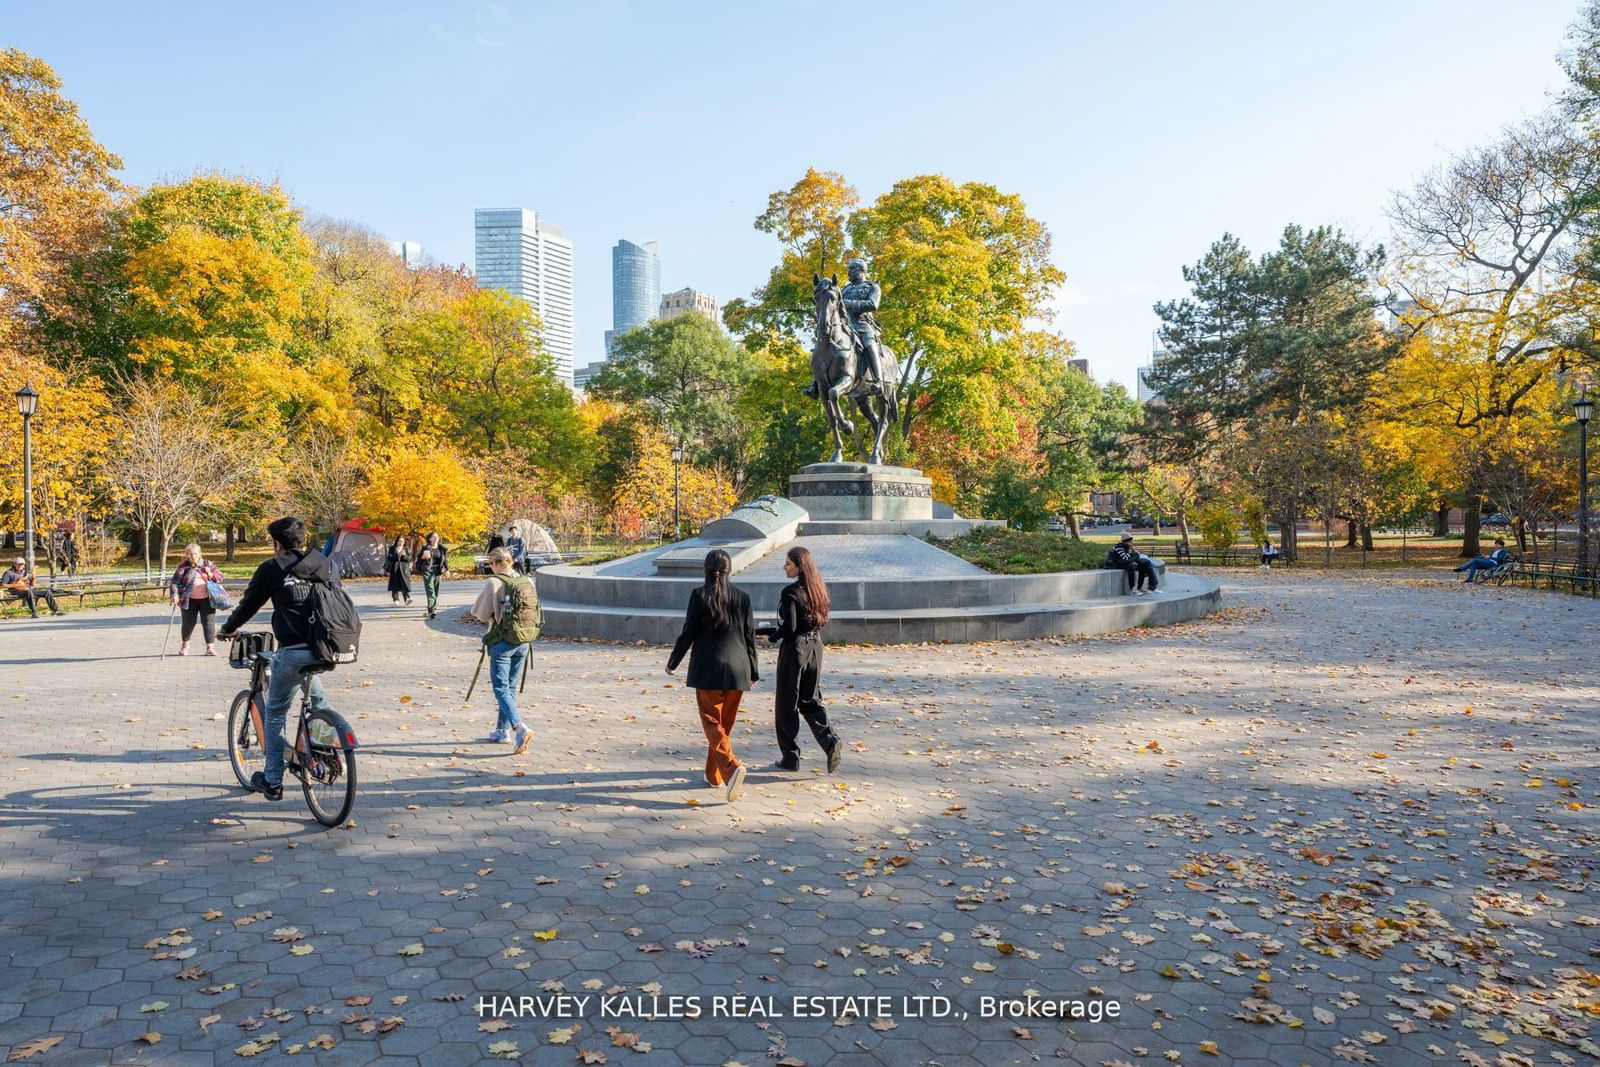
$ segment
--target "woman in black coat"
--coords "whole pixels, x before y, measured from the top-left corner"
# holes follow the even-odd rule
[[[842,744],[829,724],[819,689],[823,647],[820,632],[829,615],[829,596],[810,550],[796,545],[787,552],[783,572],[794,581],[781,592],[778,626],[761,632],[779,645],[775,706],[775,726],[781,754],[774,768],[789,771],[798,770],[799,753],[798,732],[800,715],[804,717],[818,745],[826,755],[828,773],[836,772],[842,756]]]
[[[732,754],[731,735],[743,693],[760,680],[750,597],[730,584],[731,558],[721,549],[708,552],[704,563],[705,583],[690,594],[684,626],[665,668],[670,675],[688,652],[687,684],[696,690],[699,712],[708,747],[704,778],[709,786],[727,785],[727,800],[735,801],[742,791],[747,768]]]
[[[402,535],[395,538],[388,551],[386,562],[388,577],[387,587],[393,602],[398,603],[403,595],[406,605],[411,604],[411,586],[409,578],[411,563],[411,554],[405,537]]]

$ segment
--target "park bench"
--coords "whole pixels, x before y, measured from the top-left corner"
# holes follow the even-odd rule
[[[1191,546],[1186,549],[1181,542],[1174,547],[1173,563],[1200,566],[1259,566],[1261,560],[1259,546],[1234,546],[1220,549],[1206,546]],[[1290,565],[1294,561],[1291,554],[1281,552],[1273,558],[1274,564]]]
[[[1594,565],[1584,569],[1577,562],[1558,559],[1546,560],[1519,560],[1495,570],[1489,580],[1497,584],[1508,582],[1527,582],[1531,588],[1565,589],[1573,593],[1600,596],[1600,572]]]
[[[126,605],[129,593],[156,591],[166,588],[167,579],[157,575],[82,574],[74,576],[62,575],[41,577],[35,588],[48,589],[59,599],[70,596],[75,597],[78,608],[82,608],[86,597],[118,595],[119,604]],[[20,614],[26,614],[26,603],[21,598],[0,598],[0,618],[9,615],[14,607]]]

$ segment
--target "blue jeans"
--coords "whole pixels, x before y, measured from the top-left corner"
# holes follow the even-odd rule
[[[1458,569],[1466,572],[1468,581],[1477,570],[1486,569],[1492,569],[1500,565],[1496,562],[1485,558],[1476,558],[1469,561]]]
[[[529,645],[499,641],[488,647],[491,683],[498,707],[497,730],[511,731],[524,726],[518,711],[516,687],[529,651]]]
[[[284,773],[284,734],[288,709],[299,689],[304,667],[320,662],[304,645],[281,648],[272,656],[272,667],[266,703],[264,778],[274,787],[281,785]],[[330,710],[319,675],[310,678],[309,695],[312,708],[318,710]]]

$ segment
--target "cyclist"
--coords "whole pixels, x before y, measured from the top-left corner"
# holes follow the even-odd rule
[[[265,769],[254,773],[250,785],[270,801],[281,801],[284,769],[284,731],[288,709],[308,667],[319,662],[309,650],[309,598],[312,583],[337,584],[337,578],[324,554],[304,551],[306,528],[298,517],[282,517],[267,526],[276,553],[257,568],[243,596],[217,636],[229,640],[270,599],[273,607],[272,624],[277,646],[267,695],[264,747]],[[310,676],[309,697],[313,710],[331,710],[318,676]]]

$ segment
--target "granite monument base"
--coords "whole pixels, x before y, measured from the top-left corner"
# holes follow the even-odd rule
[[[929,520],[933,518],[932,482],[917,469],[858,463],[819,463],[809,465],[790,477],[788,497],[805,510],[812,521],[874,521]]]

